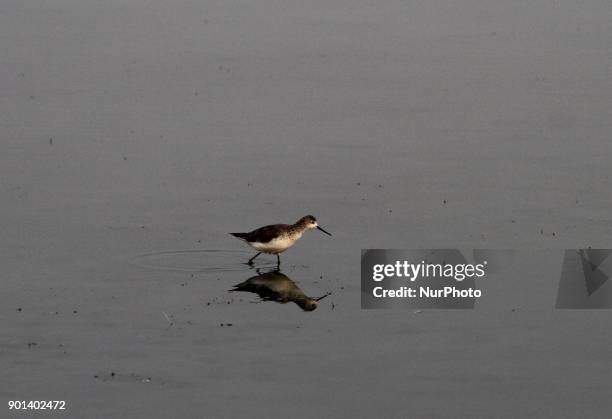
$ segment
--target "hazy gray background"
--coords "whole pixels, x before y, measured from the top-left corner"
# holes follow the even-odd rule
[[[609,143],[612,130],[612,5],[607,1],[519,1],[451,0],[395,1],[329,0],[313,1],[3,0],[0,9],[0,255],[2,286],[0,297],[0,400],[66,400],[72,417],[517,417],[521,416],[602,417],[610,414],[611,339],[609,311],[553,311],[557,285],[549,277],[517,276],[501,307],[461,312],[360,309],[359,264],[360,248],[546,248],[611,247],[612,201]],[[228,288],[254,274],[240,264],[250,253],[208,252],[138,257],[145,253],[191,249],[246,250],[226,233],[276,222],[290,222],[307,213],[313,213],[335,237],[312,232],[284,256],[283,271],[311,295],[333,292],[314,313],[302,313],[296,305],[254,304],[255,296],[227,294]],[[170,328],[162,310],[175,322]]]

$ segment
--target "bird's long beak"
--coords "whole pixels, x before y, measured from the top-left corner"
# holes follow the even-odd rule
[[[316,228],[326,234],[330,236],[332,236],[331,233],[328,232],[319,226],[316,227]]]
[[[332,294],[330,293],[332,292],[328,293],[316,299],[315,300],[315,301],[319,301]]]

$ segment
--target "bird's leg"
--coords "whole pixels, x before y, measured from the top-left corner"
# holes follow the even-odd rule
[[[256,255],[249,259],[250,260],[246,263],[249,265],[253,265],[253,260],[262,253],[260,252],[259,251]]]
[[[281,255],[277,254],[277,270],[280,266],[280,256]]]

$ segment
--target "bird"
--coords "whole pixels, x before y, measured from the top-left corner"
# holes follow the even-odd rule
[[[318,302],[332,293],[328,293],[318,298],[307,297],[297,284],[284,274],[277,270],[264,273],[261,273],[248,279],[241,283],[236,285],[229,291],[234,292],[239,291],[256,293],[264,301],[273,301],[284,304],[292,301],[305,311],[314,311],[318,306]]]
[[[280,254],[294,245],[301,237],[306,230],[317,229],[330,236],[331,234],[318,225],[316,218],[311,215],[306,215],[293,224],[277,224],[264,226],[247,233],[228,233],[233,236],[239,238],[259,252],[248,260],[247,265],[253,265],[253,260],[262,253],[272,254],[277,256],[277,265],[280,266]]]

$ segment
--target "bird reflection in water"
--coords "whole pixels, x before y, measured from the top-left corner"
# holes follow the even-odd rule
[[[307,297],[297,284],[284,274],[277,270],[264,273],[260,273],[235,286],[230,292],[240,291],[256,293],[264,301],[273,301],[284,304],[292,301],[305,311],[312,311],[316,309],[319,301],[331,294],[330,292],[318,298]]]

